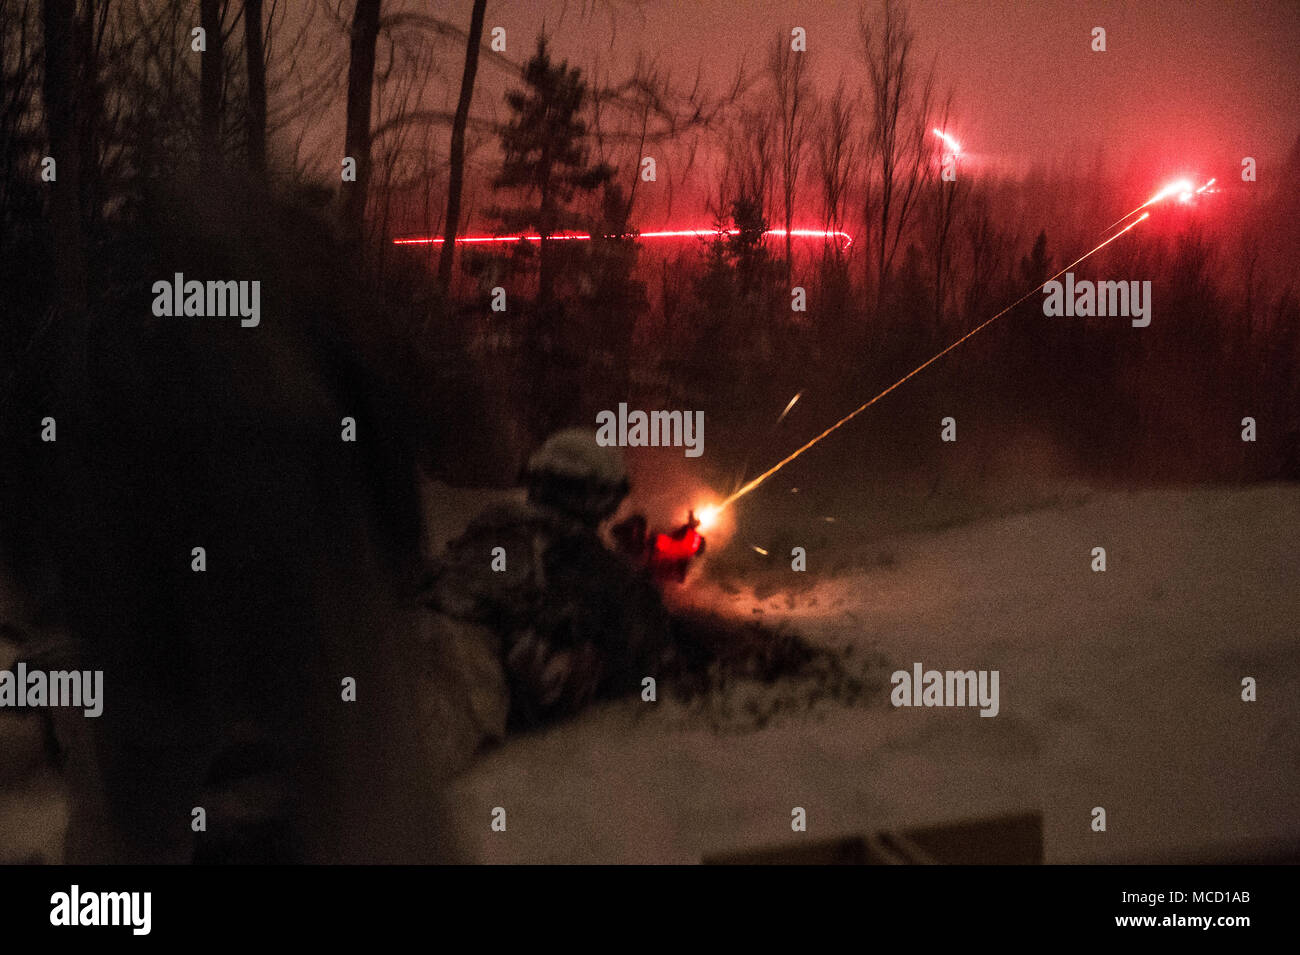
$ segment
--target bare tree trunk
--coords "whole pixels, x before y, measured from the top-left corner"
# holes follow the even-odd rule
[[[721,210],[725,215],[727,198],[753,198],[765,220],[773,206],[775,150],[776,131],[772,127],[769,110],[760,109],[746,110],[741,114],[739,127],[729,138],[727,146],[727,163],[735,172],[726,174],[736,182],[735,195],[729,197],[719,196],[723,203]]]
[[[43,15],[45,55],[43,88],[46,124],[57,176],[51,199],[51,213],[54,242],[56,298],[63,319],[68,325],[84,322],[87,303],[85,254],[81,223],[81,156],[77,117],[77,70],[74,54],[76,39],[76,0],[43,0]]]
[[[351,49],[347,90],[345,155],[354,159],[356,166],[356,181],[347,185],[343,213],[345,230],[356,240],[362,235],[371,167],[370,147],[372,94],[376,49],[382,0],[357,0],[351,31]]]
[[[263,0],[244,0],[245,55],[247,66],[248,90],[247,117],[247,134],[248,164],[251,172],[260,178],[264,175],[267,167],[266,144],[267,102],[266,79],[263,36]]]
[[[933,224],[934,306],[934,318],[936,333],[942,332],[944,308],[948,294],[947,276],[950,263],[950,237],[956,217],[959,200],[962,195],[961,182],[944,183],[941,179],[937,184],[935,219]]]
[[[853,135],[853,106],[847,94],[842,79],[822,115],[817,145],[818,170],[821,179],[823,215],[828,231],[840,232],[844,219],[844,207],[857,157],[857,147]],[[833,251],[837,262],[843,251],[837,239],[832,239],[825,247],[827,251]]]
[[[804,160],[804,150],[810,118],[807,103],[810,93],[805,75],[805,54],[791,49],[788,37],[781,35],[777,39],[770,55],[768,67],[773,83],[780,139],[782,182],[782,206],[785,235],[785,279],[788,287],[792,284],[792,231],[796,194]]]
[[[915,93],[917,78],[911,55],[915,36],[908,22],[906,9],[896,6],[894,0],[882,0],[883,21],[878,28],[862,16],[860,24],[863,57],[870,73],[871,107],[873,123],[869,139],[871,157],[880,180],[876,224],[879,232],[876,262],[877,304],[882,296],[893,261],[921,193],[926,155],[926,125],[930,107],[933,72],[925,79],[919,97]]]
[[[220,164],[223,79],[224,61],[222,14],[220,0],[200,0],[200,19],[205,39],[205,50],[201,56],[200,89],[201,162],[207,174]]]
[[[453,124],[450,148],[450,175],[444,237],[439,264],[438,281],[445,294],[449,290],[453,267],[455,242],[458,232],[464,173],[465,133],[476,75],[486,4],[486,0],[474,0],[466,51],[466,56],[458,104]]]
[[[81,17],[76,27],[77,61],[81,79],[76,90],[79,146],[81,159],[79,165],[80,207],[83,231],[93,235],[98,222],[101,206],[100,183],[98,169],[100,136],[103,129],[103,92],[99,80],[99,53],[106,28],[111,0],[101,0],[97,8],[96,0],[81,0]]]
[[[949,285],[947,281],[951,255],[951,236],[963,201],[967,192],[965,181],[959,171],[960,154],[937,151],[939,166],[935,178],[933,201],[934,205],[931,235],[934,275],[934,319],[937,334],[942,332],[943,311],[948,297]],[[953,96],[949,93],[940,118],[939,129],[947,130]],[[950,182],[945,182],[942,177],[943,163],[952,162],[955,178]]]

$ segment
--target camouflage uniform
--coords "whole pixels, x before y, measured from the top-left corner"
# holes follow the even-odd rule
[[[434,612],[434,628],[474,679],[467,679],[468,710],[479,723],[481,742],[503,731],[506,723],[519,728],[576,712],[595,699],[637,692],[644,677],[656,674],[668,651],[669,617],[652,582],[630,562],[607,548],[598,533],[599,522],[613,510],[608,499],[592,508],[572,506],[572,494],[584,494],[573,475],[562,476],[565,494],[552,495],[545,458],[531,468],[529,502],[495,507],[476,518],[433,567],[424,603]],[[505,569],[492,570],[492,553],[499,546],[505,551]],[[583,500],[600,500],[600,475],[595,476],[596,494]]]

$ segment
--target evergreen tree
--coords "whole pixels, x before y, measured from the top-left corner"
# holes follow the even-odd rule
[[[565,63],[552,64],[545,37],[539,37],[537,50],[523,71],[524,88],[507,92],[506,101],[512,116],[501,132],[503,166],[493,185],[497,189],[520,190],[528,204],[496,212],[507,229],[521,231],[534,230],[541,236],[538,281],[538,304],[544,308],[553,300],[557,256],[553,236],[568,229],[582,228],[584,220],[568,208],[578,194],[593,192],[611,179],[614,171],[604,163],[590,165],[586,142],[587,126],[581,115],[589,90],[580,70]]]
[[[739,292],[743,299],[756,295],[762,297],[773,271],[765,240],[769,225],[763,213],[761,202],[757,197],[743,197],[732,201],[731,214],[735,231],[727,236],[727,250],[735,269]]]

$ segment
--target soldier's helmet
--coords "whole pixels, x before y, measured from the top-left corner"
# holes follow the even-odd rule
[[[598,445],[594,432],[580,428],[572,428],[553,434],[530,458],[524,471],[529,500],[535,504],[556,509],[594,528],[615,512],[630,488],[622,455],[617,449]]]

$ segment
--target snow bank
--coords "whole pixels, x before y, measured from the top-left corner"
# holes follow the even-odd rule
[[[516,739],[487,757],[455,785],[452,818],[473,858],[491,862],[696,862],[707,853],[791,841],[791,807],[806,808],[811,839],[1016,810],[1042,810],[1047,862],[1142,861],[1202,847],[1283,840],[1300,832],[1299,644],[1300,610],[1300,486],[1271,486],[1097,494],[1080,502],[889,542],[883,559],[857,560],[864,543],[843,537],[809,549],[807,578],[798,581],[777,562],[745,584],[705,582],[688,590],[690,602],[790,625],[820,642],[852,644],[885,655],[897,668],[998,669],[1001,675],[1001,713],[990,720],[973,709],[892,709],[884,687],[878,706],[825,708],[749,734],[716,733],[669,703],[616,703],[544,733]],[[1258,680],[1258,703],[1241,702],[1241,680]],[[507,808],[507,832],[490,831],[491,809]],[[1091,810],[1106,808],[1107,832],[1091,832]],[[1107,572],[1090,570],[1094,546],[1106,548]],[[867,569],[819,575],[816,568],[856,565]]]

